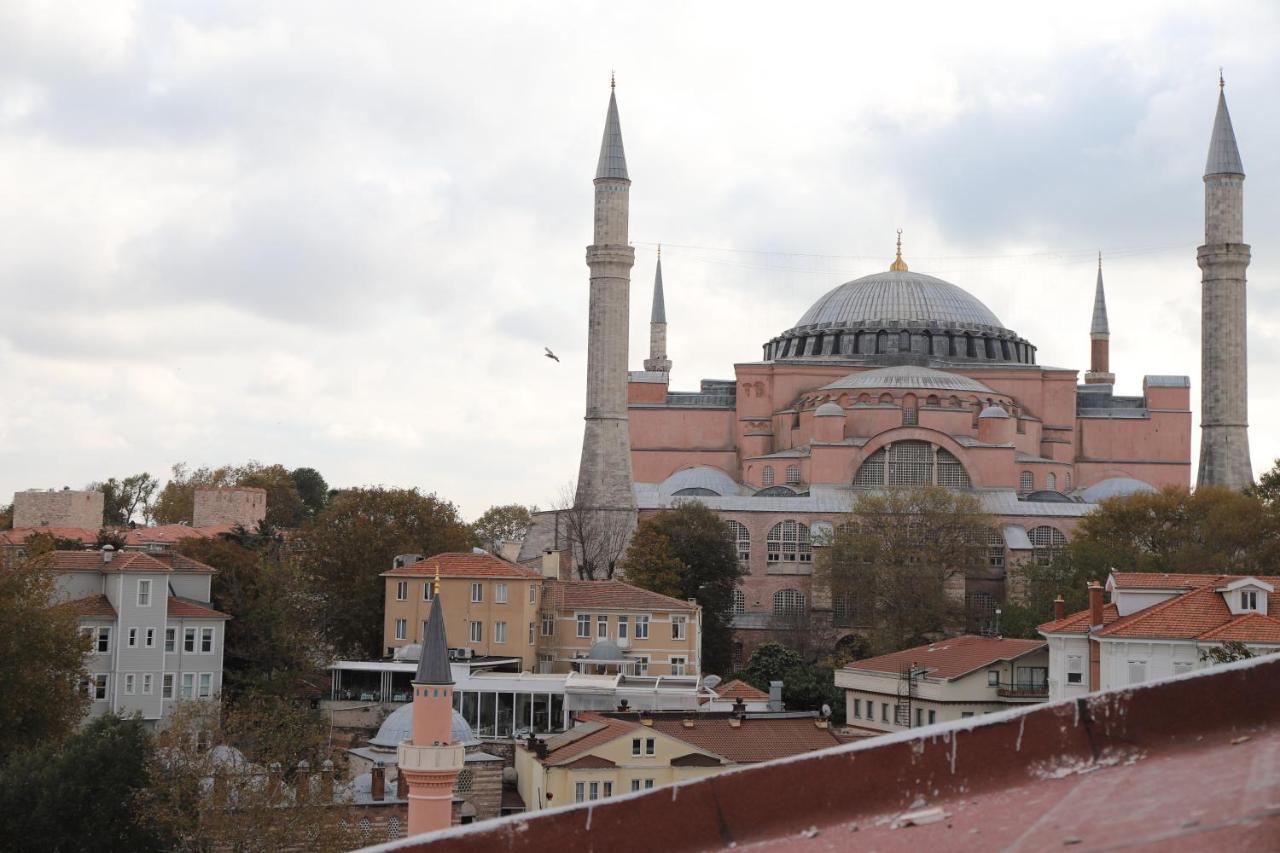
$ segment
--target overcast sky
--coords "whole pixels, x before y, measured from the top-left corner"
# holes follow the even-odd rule
[[[1138,394],[1143,374],[1190,374],[1198,410],[1202,176],[1221,65],[1226,66],[1227,94],[1246,170],[1251,442],[1259,472],[1280,450],[1280,138],[1280,6],[1274,3],[937,4],[431,3],[108,3],[68,6],[8,0],[0,5],[0,367],[0,496],[147,471],[163,478],[172,463],[276,462],[317,467],[332,485],[415,485],[455,501],[468,519],[497,502],[551,503],[576,473],[581,437],[592,182],[613,68],[632,183],[632,367],[644,359],[655,244],[662,242],[674,387],[692,390],[701,378],[726,378],[840,281],[887,268],[899,226],[910,266],[964,286],[1038,349],[1041,363],[1086,370],[1096,249],[1103,249],[1117,391]]]

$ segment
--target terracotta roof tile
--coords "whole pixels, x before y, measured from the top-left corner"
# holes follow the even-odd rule
[[[1258,613],[1240,614],[1225,624],[1199,635],[1198,639],[1226,642],[1237,641],[1252,643],[1269,643],[1280,644],[1280,619]]]
[[[98,594],[61,603],[59,607],[72,610],[77,616],[89,618],[116,618],[117,612],[106,596],[102,594]]]
[[[728,715],[698,714],[692,716],[693,726],[687,729],[681,718],[670,716],[655,717],[652,728],[701,750],[723,757],[732,763],[741,764],[754,763],[791,756],[839,745],[839,741],[829,729],[819,728],[813,717],[754,717],[749,715],[736,727]]]
[[[882,672],[897,675],[906,667],[916,665],[924,669],[927,676],[944,679],[958,678],[999,661],[1008,661],[1047,646],[1044,640],[1016,639],[964,635],[934,643],[851,663],[845,666],[846,670]]]
[[[667,596],[618,581],[547,580],[544,586],[550,605],[558,609],[593,608],[639,610],[665,610],[696,611],[697,605],[683,600]]]
[[[231,619],[229,615],[213,609],[202,603],[170,595],[168,599],[168,616],[179,618],[192,618]]]
[[[641,727],[637,722],[608,718],[592,713],[582,713],[577,716],[579,724],[597,724],[601,727],[583,737],[575,739],[556,749],[549,751],[547,758],[543,760],[544,764],[559,765],[566,764],[581,754]],[[547,741],[550,746],[555,741]]]
[[[156,559],[166,564],[174,571],[180,573],[216,573],[216,569],[208,565],[187,556],[173,552],[151,554]]]
[[[1086,634],[1089,630],[1090,611],[1086,609],[1066,616],[1061,620],[1056,620],[1044,623],[1038,626],[1038,630],[1043,633],[1071,633]],[[1116,605],[1108,603],[1103,606],[1103,626],[1114,623],[1120,618]]]
[[[170,567],[153,556],[142,552],[128,551],[115,552],[110,562],[104,562],[102,551],[55,551],[51,553],[49,566],[55,571],[90,571],[110,573],[125,572],[152,572],[167,573],[171,571]]]
[[[383,572],[381,576],[424,578],[434,577],[438,565],[441,577],[466,578],[502,577],[524,579],[535,579],[541,577],[540,572],[500,558],[491,554],[457,553],[441,553],[415,563]]]
[[[768,699],[767,693],[739,679],[734,679],[717,686],[714,690],[720,699],[734,700],[741,699],[745,701],[759,701]]]

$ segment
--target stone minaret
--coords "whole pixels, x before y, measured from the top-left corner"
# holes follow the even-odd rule
[[[1091,366],[1085,377],[1085,384],[1114,384],[1115,376],[1109,370],[1109,327],[1105,300],[1101,255],[1099,251],[1095,298],[1090,332],[1091,346]]]
[[[1198,263],[1202,270],[1202,327],[1201,418],[1202,426],[1198,486],[1214,485],[1240,489],[1253,482],[1247,431],[1246,269],[1250,260],[1250,247],[1243,243],[1243,168],[1225,99],[1222,78],[1205,173],[1205,243],[1198,250]]]
[[[594,242],[587,249],[586,258],[590,271],[589,319],[585,428],[575,505],[580,510],[599,511],[601,523],[613,513],[628,513],[626,524],[634,524],[635,500],[633,492],[627,405],[630,270],[634,262],[634,251],[628,241],[629,180],[613,83],[595,180]]]
[[[656,266],[650,326],[650,357],[643,362],[645,371],[669,373],[671,369],[671,362],[667,356],[667,321],[666,323],[661,263],[661,249],[659,245]]]
[[[439,576],[437,571],[434,597],[425,629],[418,668],[411,682],[413,693],[412,731],[410,740],[401,743],[398,750],[398,760],[401,777],[408,785],[408,835],[415,835],[449,827],[452,822],[452,799],[455,782],[464,762],[464,746],[452,743],[452,681],[441,601]]]

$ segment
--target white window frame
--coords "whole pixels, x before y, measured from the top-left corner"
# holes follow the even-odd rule
[[[536,642],[536,622],[530,621],[528,627],[528,645],[533,646]]]
[[[642,755],[642,738],[632,738],[632,755],[637,757]]]
[[[97,634],[95,638],[95,647],[96,653],[104,654],[111,652],[111,636],[112,630],[111,626],[99,626],[97,629]]]
[[[508,590],[506,582],[496,582],[494,585],[494,603],[508,603]]]
[[[133,649],[138,647],[139,628],[135,627],[131,627],[127,629],[126,648]]]
[[[144,641],[144,648],[151,649],[155,648],[156,636],[156,629],[151,627],[145,628]]]
[[[473,582],[471,585],[471,603],[483,603],[484,599],[483,591],[484,592],[483,582]]]
[[[591,781],[588,783],[589,795],[589,799],[593,801],[599,799],[600,785],[599,781]]]
[[[682,615],[671,615],[671,632],[673,640],[683,640],[687,639],[687,617]]]
[[[608,640],[608,614],[598,614],[596,618],[596,638],[599,640]]]
[[[645,756],[656,756],[656,738],[650,737],[645,740]]]
[[[199,673],[197,697],[201,699],[207,699],[212,698],[213,692],[213,673]]]
[[[591,614],[576,614],[576,636],[579,638],[590,638],[591,634]]]
[[[162,691],[161,695],[162,699],[173,699],[175,694],[175,678],[173,673],[165,673],[162,678]]]
[[[181,699],[195,699],[195,686],[196,684],[195,673],[188,672],[182,673],[181,682]]]
[[[408,582],[402,580],[396,582],[396,601],[406,601],[408,592]]]
[[[134,695],[136,692],[136,675],[133,673],[124,673],[124,693],[127,695]]]
[[[433,581],[428,581],[423,584],[423,601],[431,601],[434,597],[434,585]]]
[[[625,614],[622,614],[617,617],[618,626],[617,627],[617,636],[620,641],[628,639],[629,625],[629,616]]]
[[[537,585],[531,582],[528,587],[528,604],[536,604],[537,600]]]
[[[164,649],[166,653],[173,653],[177,650],[176,641],[176,627],[166,627],[165,632]]]
[[[200,654],[215,654],[215,629],[211,627],[202,627],[200,630]]]
[[[184,630],[184,641],[183,648],[184,652],[195,654],[198,647],[198,643],[197,639],[198,635],[197,629],[193,627],[186,627]]]
[[[396,618],[394,624],[394,634],[396,640],[405,640],[407,635],[407,620],[403,618]]]
[[[507,622],[499,620],[494,623],[494,643],[501,644],[506,644],[507,640]]]
[[[137,583],[137,607],[151,607],[152,582],[151,579],[139,579]]]
[[[686,674],[687,661],[687,657],[681,656],[670,656],[669,661],[672,676],[682,676]]]
[[[647,655],[638,655],[633,658],[635,676],[643,676],[647,675],[650,662],[650,657]]]
[[[649,637],[649,630],[650,616],[647,614],[636,615],[635,626],[634,639],[639,640],[647,640]]]
[[[580,782],[575,782],[575,802],[584,802],[585,798],[585,782],[578,781]]]
[[[554,614],[542,614],[541,619],[541,636],[549,637],[554,635],[555,622],[555,618]]]
[[[91,675],[89,688],[91,701],[106,701],[109,697],[109,674],[101,673]]]
[[[987,670],[987,687],[999,687],[999,682],[1000,674],[998,670]]]
[[[1083,656],[1078,654],[1068,654],[1066,657],[1066,680],[1068,684],[1079,684],[1083,683]]]
[[[1240,595],[1240,609],[1243,611],[1258,611],[1257,596],[1257,591],[1253,590],[1241,590]]]
[[[477,620],[469,622],[469,642],[474,643],[483,643],[483,622]]]
[[[154,677],[152,673],[144,673],[142,677],[142,695],[153,695],[154,689]]]

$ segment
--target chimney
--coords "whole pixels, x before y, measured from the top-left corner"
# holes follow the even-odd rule
[[[1090,626],[1095,628],[1102,625],[1104,620],[1103,613],[1102,587],[1100,583],[1096,581],[1091,581],[1088,585],[1088,589],[1090,616]],[[1055,608],[1058,606],[1055,601]]]
[[[780,712],[784,710],[782,695],[784,681],[778,680],[770,681],[769,690],[768,710],[772,712]]]
[[[1065,613],[1065,602],[1063,597],[1060,593],[1054,600],[1053,605],[1054,619],[1055,621],[1064,619]]]
[[[735,728],[740,728],[742,724],[742,720],[741,717],[735,715],[729,717],[729,723],[730,727]]]
[[[371,769],[371,799],[377,802],[382,802],[385,798],[385,769],[380,763]]]
[[[559,552],[548,548],[543,554],[542,559],[541,573],[544,578],[556,579],[560,579],[560,556]]]
[[[732,713],[738,717],[743,717],[746,713],[746,705],[745,701],[740,697],[735,700],[732,706]]]
[[[102,560],[104,564],[108,564],[112,562],[115,554],[115,548],[110,543],[103,546],[101,553],[102,555]]]
[[[301,803],[305,803],[311,799],[311,776],[309,768],[309,763],[304,759],[298,762],[296,770],[296,776],[295,785],[297,802]]]
[[[535,754],[538,759],[546,759],[549,753],[548,747],[545,741],[546,740],[538,739],[535,744]]]
[[[630,710],[628,701],[626,698],[622,698],[619,702],[617,706],[617,711],[622,713],[626,713]]]
[[[320,778],[320,792],[321,800],[326,803],[332,803],[334,798],[334,781],[333,777],[334,769],[334,763],[330,760],[326,759],[322,764]]]

